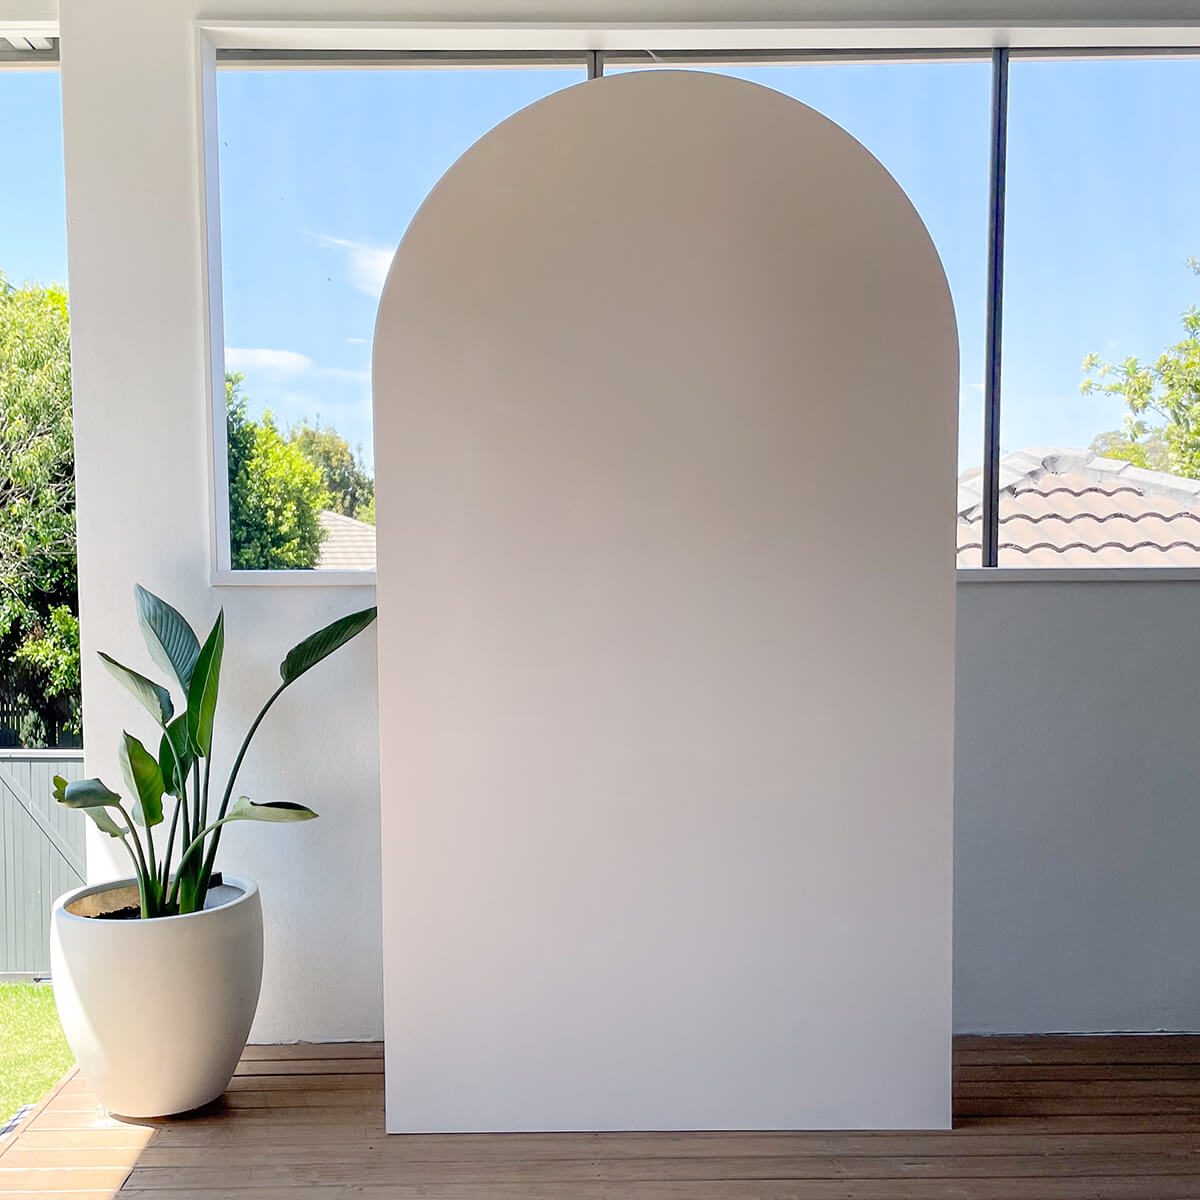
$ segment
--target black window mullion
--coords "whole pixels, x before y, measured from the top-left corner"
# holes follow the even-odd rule
[[[1009,52],[1007,48],[996,48],[992,55],[991,159],[989,198],[989,224],[986,358],[982,525],[982,567],[998,566],[999,537],[1000,398],[1006,160]]]

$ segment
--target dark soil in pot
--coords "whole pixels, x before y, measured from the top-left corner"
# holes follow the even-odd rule
[[[99,912],[92,915],[92,919],[105,920],[136,920],[140,918],[140,907],[136,905],[129,905],[117,909]]]

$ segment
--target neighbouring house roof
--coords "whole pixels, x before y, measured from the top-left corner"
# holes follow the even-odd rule
[[[1035,448],[1008,454],[1000,460],[999,566],[1097,566],[1200,566],[1200,481],[1137,467],[1126,461],[1102,457],[1085,449]],[[980,566],[982,509],[981,469],[973,469],[958,477],[957,563],[961,566]]]
[[[1200,481],[1136,467],[1127,461],[1102,457],[1086,449],[1034,448],[1007,454],[1000,463],[1000,566],[1200,566]],[[376,527],[326,509],[318,517],[326,533],[316,568],[324,570],[374,570],[376,565]],[[981,469],[965,471],[958,479],[957,563],[961,566],[979,566],[981,553],[982,505]]]
[[[321,545],[317,566],[318,570],[376,570],[376,533],[375,526],[329,510],[319,512],[319,523],[327,534]]]

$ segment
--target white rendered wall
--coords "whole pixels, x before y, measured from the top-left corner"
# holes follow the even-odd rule
[[[958,611],[955,915],[955,1026],[961,1031],[1023,1032],[1129,1030],[1200,1030],[1200,870],[1200,785],[1196,750],[1200,720],[1200,644],[1195,636],[1200,593],[1195,583],[1110,583],[960,584]]]
[[[1091,602],[1091,583],[959,587],[957,1026],[972,1029],[1200,1028],[1199,958],[1188,922],[1200,905],[1200,875],[1191,866],[1195,719],[1194,584],[1124,584]],[[230,663],[250,653],[252,673],[225,688],[239,727],[276,677],[277,651],[338,612],[370,603],[374,590],[209,587],[206,357],[199,182],[200,119],[195,20],[270,22],[275,43],[328,44],[333,35],[310,24],[323,18],[388,22],[429,18],[433,5],[361,0],[352,7],[311,0],[63,0],[61,22],[80,506],[80,566],[89,772],[116,780],[116,737],[135,710],[94,662],[97,647],[133,657],[141,651],[128,600],[135,579],[161,589],[199,620],[227,605]],[[244,776],[251,795],[307,795],[324,816],[302,828],[230,830],[228,864],[263,881],[267,928],[266,977],[255,1038],[378,1037],[382,1030],[374,636],[367,635],[279,705]],[[1057,22],[1086,41],[1086,21],[1127,25],[1129,40],[1170,41],[1163,27],[1195,20],[1193,0],[961,4],[825,3],[598,0],[571,8],[574,24],[555,28],[560,44],[603,45],[608,23],[648,23],[641,40],[690,41],[712,21],[794,22],[793,42],[829,40],[827,21],[872,21],[926,43],[967,38],[1018,44]],[[1123,773],[1092,771],[1093,754],[1130,758],[1133,736],[1100,747],[1092,737],[1030,741],[1016,790],[1004,732],[1014,720],[1052,728],[1060,713],[1058,687],[1031,687],[1058,673],[1087,701],[1100,729],[1130,722],[1153,736],[1134,813]],[[446,0],[435,7],[444,42],[485,45],[509,21],[509,41],[530,43],[529,21],[547,35],[563,8],[553,0]],[[0,0],[0,29],[53,33],[54,0]],[[114,865],[106,839],[89,841],[90,874],[102,879]],[[1119,1009],[1102,1009],[1096,992],[1109,980]],[[1062,814],[1052,862],[1041,847]],[[1102,905],[1078,905],[1080,878]],[[1074,649],[1068,662],[1054,639]]]
[[[902,190],[855,140],[816,112],[768,88],[702,72],[645,72],[607,78],[555,93],[491,131],[446,174],[408,227],[383,294],[375,335],[374,386],[378,488],[382,784],[388,1128],[395,1132],[443,1130],[947,1127],[949,1108],[954,573],[950,563],[957,348],[949,291],[933,245]],[[859,486],[819,448],[855,442]],[[906,514],[886,538],[877,521],[881,493]]]
[[[95,659],[98,648],[149,670],[132,606],[132,585],[142,583],[172,601],[195,623],[207,626],[224,603],[227,631],[215,774],[230,761],[246,726],[278,682],[278,663],[290,645],[335,616],[371,604],[374,589],[212,589],[210,579],[207,353],[201,231],[197,47],[188,3],[98,3],[63,4],[62,71],[72,326],[86,770],[120,787],[116,750],[122,727],[148,734],[144,715]],[[252,798],[298,800],[318,810],[321,820],[304,825],[232,827],[221,844],[225,869],[257,879],[262,886],[266,939],[263,997],[252,1037],[264,1040],[378,1036],[380,1025],[378,790],[374,633],[369,632],[292,688],[268,719],[244,768],[239,787]],[[129,871],[118,847],[100,835],[88,835],[89,874],[94,880]]]

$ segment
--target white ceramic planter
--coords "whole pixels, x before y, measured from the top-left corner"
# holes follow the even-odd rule
[[[106,920],[80,915],[101,906],[110,909],[137,902],[134,880],[82,887],[57,899],[52,912],[51,967],[57,1006],[66,1038],[88,1083],[106,1110],[128,1117],[163,1116],[196,1108],[220,1096],[229,1083],[249,1033],[260,991],[262,964],[262,915],[257,884],[228,876],[210,892],[203,912],[148,920]]]

